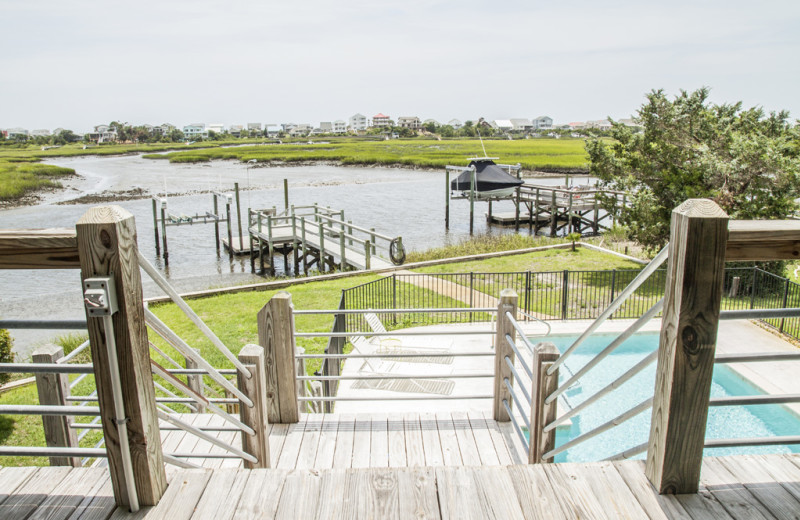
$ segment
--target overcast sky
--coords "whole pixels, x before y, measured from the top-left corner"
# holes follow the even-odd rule
[[[228,124],[297,122],[310,124],[348,118],[357,111],[369,117],[381,111],[393,117],[412,115],[435,120],[550,116],[557,122],[629,117],[642,103],[646,92],[661,87],[671,94],[708,85],[715,103],[740,101],[769,110],[787,109],[800,118],[800,3],[796,0],[635,1],[631,0],[519,1],[427,0],[223,1],[141,0],[132,2],[63,0],[0,1],[0,128],[20,126],[29,129],[64,127],[83,132],[98,124],[118,120],[139,124],[214,122]]]

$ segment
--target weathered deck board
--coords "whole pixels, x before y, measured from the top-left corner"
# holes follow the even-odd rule
[[[656,519],[797,518],[800,511],[798,488],[800,481],[800,454],[705,458],[701,491],[698,495],[660,496],[646,479],[642,461],[603,463],[496,466],[468,466],[303,470],[257,469],[219,469],[177,470],[170,475],[168,489],[158,506],[144,508],[135,514],[114,507],[107,470],[60,467],[35,468],[5,468],[0,470],[0,519],[57,518],[105,520],[151,519],[180,520],[198,519],[243,520],[253,518],[398,518],[450,518],[555,519],[649,518]]]
[[[352,462],[354,442],[355,416],[348,414],[340,416],[337,422],[338,427],[337,432],[335,449],[334,454],[333,467],[343,469],[352,467]]]
[[[421,415],[420,419],[421,429],[421,434],[425,459],[425,465],[431,467],[436,467],[444,465],[444,460],[435,415],[431,413],[426,413]]]
[[[389,467],[406,467],[408,466],[404,419],[402,415],[395,415],[389,417],[387,425],[388,433],[389,459]]]
[[[425,456],[423,444],[422,433],[419,414],[411,412],[403,414],[403,424],[405,436],[406,448],[406,463],[408,467],[418,467],[425,466]]]
[[[388,426],[388,415],[385,413],[372,414],[371,424],[370,451],[369,467],[373,468],[378,467],[389,467]]]

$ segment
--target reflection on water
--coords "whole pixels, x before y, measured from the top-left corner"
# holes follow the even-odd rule
[[[457,242],[469,235],[469,201],[451,201],[450,232],[444,230],[445,175],[443,171],[426,171],[386,168],[353,168],[322,165],[295,167],[250,168],[235,161],[221,161],[197,165],[174,165],[164,161],[145,160],[139,156],[63,158],[47,162],[76,169],[82,178],[66,182],[67,189],[49,196],[41,205],[0,211],[0,229],[27,228],[73,227],[90,205],[59,205],[55,203],[85,194],[140,188],[162,197],[166,185],[170,213],[191,215],[213,210],[211,190],[232,192],[235,181],[240,184],[242,215],[246,220],[247,208],[284,207],[283,179],[288,179],[290,204],[301,205],[317,204],[345,210],[345,218],[362,227],[373,227],[381,234],[402,237],[407,250],[421,250]],[[225,253],[216,251],[213,224],[168,227],[169,269],[155,253],[151,199],[115,202],[135,215],[140,250],[181,292],[256,282],[262,279],[250,273],[249,257],[238,257],[231,261]],[[0,314],[4,318],[27,318],[44,315],[54,318],[82,318],[79,275],[77,271],[48,270],[44,271],[0,271]],[[476,203],[476,233],[506,233],[514,230],[487,227],[483,215],[487,209],[487,203]],[[513,203],[505,201],[493,205],[494,212],[513,211]],[[144,279],[145,296],[161,294],[155,285]],[[19,344],[37,335],[12,330]],[[561,184],[565,179],[541,179],[541,184]],[[226,227],[221,224],[221,235],[226,236]],[[18,344],[18,350],[29,351]]]

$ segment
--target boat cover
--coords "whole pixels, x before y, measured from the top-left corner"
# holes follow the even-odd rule
[[[473,160],[469,166],[475,166],[476,170],[476,192],[492,191],[513,188],[523,184],[523,181],[509,174],[499,166],[495,164],[492,160],[487,159],[485,160]],[[451,181],[451,190],[456,191],[469,191],[471,187],[471,171],[465,171],[455,179]]]

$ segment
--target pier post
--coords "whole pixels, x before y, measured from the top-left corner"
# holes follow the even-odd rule
[[[593,234],[596,235],[599,233],[599,207],[597,198],[597,192],[594,196],[593,209]]]
[[[228,239],[229,253],[229,257],[232,261],[234,254],[232,236],[232,227],[231,210],[232,198],[230,195],[226,195],[226,213],[227,229]]]
[[[289,198],[288,183],[288,179],[285,178],[284,180],[283,178],[284,197],[285,208],[285,212],[288,212],[289,206]]]
[[[237,181],[234,185],[237,217],[239,241],[239,245],[240,249],[244,250],[243,238],[243,234],[241,216],[240,199],[239,184]]]
[[[298,243],[297,226],[297,218],[294,211],[294,206],[292,206],[291,218],[292,226],[292,237],[293,259],[293,265],[294,275],[296,276],[299,269]]]
[[[446,191],[445,202],[445,229],[449,230],[450,203],[450,173],[447,168],[445,174],[446,184],[446,188],[445,193]]]
[[[373,226],[371,229],[370,227],[370,239],[372,254],[375,255],[376,253],[376,230]]]
[[[257,316],[259,344],[264,348],[268,419],[270,423],[293,423],[298,421],[299,414],[297,391],[296,367],[293,306],[290,293],[282,291],[273,296],[259,312]]]
[[[571,234],[573,231],[573,215],[572,211],[573,199],[573,194],[570,192],[567,193],[569,199],[568,202],[567,212],[568,226],[568,234]]]
[[[473,235],[474,229],[474,202],[476,183],[476,169],[473,165],[471,168],[470,194],[470,220],[469,231],[470,235]]]
[[[304,273],[307,274],[308,272],[307,248],[306,235],[306,221],[304,216],[300,216],[301,228],[301,244],[303,252],[303,265]]]
[[[166,221],[167,203],[166,199],[161,199],[161,216],[162,236],[162,240],[163,258],[165,266],[168,266],[168,249],[167,244]]]
[[[352,220],[348,220],[348,225],[347,230],[348,236],[349,234],[348,241],[349,245],[353,246],[353,239],[352,237],[353,235]]]
[[[274,276],[275,274],[274,259],[274,247],[273,243],[272,222],[272,214],[267,214],[267,225],[268,257],[271,275]]]
[[[215,193],[212,194],[213,202],[213,208],[215,223],[215,236],[216,250],[219,254],[220,248],[219,223],[218,199],[218,195]]]
[[[365,269],[367,270],[371,269],[371,245],[369,241],[365,241]]]
[[[70,395],[69,379],[67,374],[37,373],[35,376],[39,402],[40,405],[47,405],[64,406],[68,405],[67,399]],[[67,416],[51,416],[43,415],[42,420],[46,444],[49,447],[67,447],[74,448],[78,447],[78,440],[74,429],[70,427],[71,418]],[[51,344],[47,344],[36,349],[32,355],[32,362],[54,364],[64,357],[64,353],[61,347]],[[81,467],[81,459],[77,457],[54,457],[50,456],[49,461],[51,466],[64,466]]]
[[[139,503],[144,506],[157,504],[167,487],[152,376],[147,328],[145,324],[140,270],[137,259],[136,228],[133,215],[118,206],[90,208],[76,224],[76,230],[81,269],[81,278],[113,277],[116,288],[118,310],[109,317],[113,327],[107,327],[109,318],[86,315],[100,410],[114,495],[117,505],[130,505],[123,463],[126,452],[130,451],[133,478]],[[119,359],[116,368],[119,372],[129,445],[122,447],[116,420],[116,410],[111,370],[110,347]]]
[[[519,232],[520,222],[520,189],[518,186],[515,190],[515,231]]]
[[[260,273],[263,274],[265,268],[264,265],[264,251],[262,235],[263,221],[263,213],[259,210],[257,214],[257,221],[258,239],[259,253]]]
[[[241,421],[255,431],[254,436],[242,431],[242,450],[258,459],[256,463],[242,461],[247,469],[270,468],[270,457],[268,433],[269,429],[267,402],[266,370],[264,349],[260,345],[246,344],[239,353],[238,358],[250,373],[251,377],[247,378],[243,372],[237,369],[237,386],[253,403],[253,407],[248,407],[245,403],[240,401],[239,412]]]
[[[544,342],[536,345],[531,369],[534,377],[532,382],[531,397],[531,411],[530,422],[531,426],[529,444],[528,464],[534,464],[548,461],[542,459],[543,455],[555,447],[555,428],[547,433],[542,432],[544,427],[556,419],[557,415],[557,400],[547,405],[545,399],[558,388],[558,369],[550,376],[547,372],[550,367],[559,357],[559,352],[556,346],[550,342]]]
[[[491,224],[492,220],[492,214],[493,206],[492,208],[493,203],[492,200],[489,200],[488,203],[488,209],[487,222]]]
[[[318,227],[319,235],[319,246],[318,269],[320,273],[324,272],[324,255],[325,257],[324,248],[324,226],[321,219],[320,219]]]
[[[557,232],[558,209],[557,202],[557,196],[554,188],[551,192],[550,220],[551,229],[550,234],[551,238],[556,236]]]
[[[157,202],[156,198],[152,198],[152,206],[154,227],[155,243],[156,255],[160,257],[159,231],[158,230],[158,213]]]
[[[535,221],[533,225],[534,231],[538,234],[539,226],[539,221],[540,211],[539,202],[540,192],[540,188],[537,187],[535,191],[535,196],[534,205],[535,207],[534,212],[535,216],[531,219],[535,218]]]
[[[346,271],[347,267],[345,247],[345,239],[343,231],[339,236],[340,256],[340,271]]]
[[[506,340],[506,335],[510,335],[512,339],[516,337],[516,331],[506,315],[507,311],[516,319],[517,313],[518,294],[512,289],[503,289],[500,294],[497,315],[497,327],[494,342],[495,355],[494,370],[493,415],[495,421],[502,422],[510,421],[510,417],[504,406],[503,401],[508,403],[509,408],[513,409],[513,400],[504,382],[507,378],[512,386],[514,382],[513,375],[504,358],[509,357],[513,365],[515,359],[515,355],[513,350]]]
[[[728,237],[728,215],[713,201],[706,199],[689,199],[672,212],[664,308],[658,355],[650,434],[646,462],[646,476],[661,494],[697,493],[701,468],[723,286],[726,249]]]

